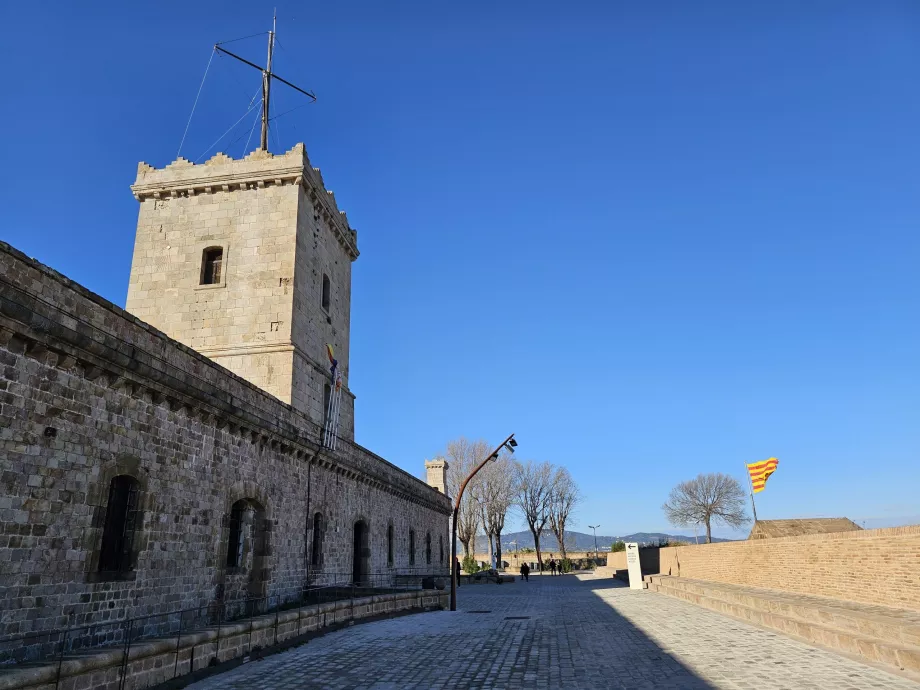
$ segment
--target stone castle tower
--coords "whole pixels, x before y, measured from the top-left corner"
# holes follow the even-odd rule
[[[237,161],[220,153],[199,166],[181,158],[159,170],[141,162],[132,192],[141,203],[126,306],[126,310],[289,404],[322,426],[331,382],[326,344],[332,345],[343,379],[339,435],[353,440],[354,428],[353,396],[348,388],[351,279],[351,263],[358,257],[357,234],[337,206],[333,193],[325,189],[319,169],[311,166],[302,143],[279,156],[258,150]]]

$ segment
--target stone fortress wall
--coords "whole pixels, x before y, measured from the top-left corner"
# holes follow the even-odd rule
[[[920,611],[920,525],[902,527],[817,534],[660,548],[660,574],[803,594],[820,595],[839,599]]]
[[[242,596],[297,596],[303,584],[352,577],[354,525],[360,520],[369,527],[365,553],[368,572],[400,572],[413,568],[445,573],[447,565],[449,500],[441,493],[345,438],[334,453],[321,448],[321,427],[304,411],[285,403],[130,314],[0,242],[0,591],[0,635],[11,635],[176,610]],[[124,572],[100,572],[99,559],[111,482],[115,476],[130,476],[138,487],[136,521]],[[247,506],[239,565],[226,566],[232,505],[243,498]],[[314,524],[322,524],[320,564],[311,565]],[[394,542],[392,563],[387,549],[391,526]],[[415,533],[414,556],[409,551],[409,530]],[[429,564],[426,549],[427,534],[433,539]]]

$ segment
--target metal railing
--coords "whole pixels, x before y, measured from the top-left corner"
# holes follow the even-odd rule
[[[200,606],[73,627],[23,634],[0,639],[0,679],[5,673],[25,666],[55,664],[54,688],[59,686],[63,661],[76,656],[84,656],[88,653],[121,649],[120,688],[125,686],[132,645],[144,641],[176,638],[174,676],[178,673],[182,636],[209,629],[216,629],[217,635],[213,659],[219,659],[222,626],[250,622],[250,642],[253,619],[275,613],[273,640],[277,641],[278,614],[288,611],[297,611],[299,621],[303,608],[330,603],[347,605],[333,608],[331,624],[335,624],[337,612],[355,604],[354,600],[370,596],[421,590],[424,581],[448,578],[447,567],[436,569],[429,568],[369,574],[356,583],[351,574],[323,571],[322,577],[332,583],[302,586],[296,589],[261,597],[252,597],[233,600],[216,600]]]

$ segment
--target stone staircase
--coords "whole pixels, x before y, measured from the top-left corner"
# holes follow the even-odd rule
[[[820,597],[670,576],[652,575],[644,577],[649,590],[682,599],[727,615],[779,631],[823,647],[861,657],[871,662],[920,675],[920,612]]]

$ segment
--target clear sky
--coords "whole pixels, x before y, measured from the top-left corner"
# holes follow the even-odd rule
[[[604,535],[668,528],[660,508],[671,486],[700,472],[723,471],[744,479],[743,463],[776,455],[782,464],[758,499],[760,518],[831,515],[891,522],[920,514],[920,311],[920,39],[920,4],[898,1],[557,3],[284,3],[278,0],[278,74],[316,92],[320,100],[277,120],[270,143],[276,152],[302,140],[359,234],[361,256],[354,267],[351,386],[356,395],[357,440],[414,474],[452,438],[463,435],[496,442],[516,431],[520,456],[568,465],[586,495],[575,528],[600,523]],[[213,43],[269,29],[273,3],[223,2],[2,3],[0,52],[7,75],[0,113],[1,238],[123,306],[138,206],[128,190],[140,160],[160,167],[174,159]],[[182,154],[192,159],[219,150],[241,156],[251,118],[209,153],[206,148],[245,112],[260,74],[227,58],[214,58]],[[260,63],[265,57],[264,35],[227,46]],[[276,114],[304,103],[298,94],[276,85]]]

